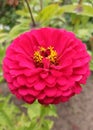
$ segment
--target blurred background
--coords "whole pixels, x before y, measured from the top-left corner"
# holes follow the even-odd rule
[[[49,129],[55,130],[59,129],[60,130],[93,130],[93,0],[0,0],[0,130],[51,130]],[[18,36],[20,34],[33,28],[45,27],[48,26],[58,28],[64,28],[75,33],[77,37],[81,39],[87,46],[88,51],[90,54],[92,58],[90,65],[91,73],[91,75],[85,87],[83,87],[83,91],[80,95],[76,96],[73,98],[68,102],[64,104],[59,104],[55,109],[55,106],[50,106],[50,108],[47,108],[47,112],[43,110],[43,109],[36,101],[36,103],[32,105],[34,106],[25,104],[21,101],[16,100],[16,98],[10,94],[5,81],[3,78],[2,65],[2,61],[4,57],[6,49],[14,38]],[[45,119],[47,115],[49,119]],[[43,111],[43,116],[42,116],[41,112]],[[33,16],[32,18],[31,16],[31,12]],[[39,117],[44,117],[42,119]],[[57,107],[57,111],[56,113],[56,109]]]

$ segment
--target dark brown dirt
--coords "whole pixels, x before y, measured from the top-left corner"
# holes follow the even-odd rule
[[[58,115],[59,115],[58,119],[55,119],[55,123],[53,129],[54,130],[93,130],[93,76],[91,76],[86,85],[86,86],[83,87],[83,90],[81,94],[75,96],[70,99],[70,101],[66,103],[60,104],[57,106]]]
[[[55,123],[54,122],[54,126],[52,130],[93,130],[93,76],[91,76],[88,81],[86,85],[86,86],[83,87],[83,89],[82,93],[71,98],[69,102],[65,103],[64,103],[57,105],[58,117],[59,118],[54,119]],[[4,84],[0,85],[0,88],[3,88],[4,95],[6,95],[10,92],[8,92],[6,83],[2,83]],[[21,105],[19,104],[17,103],[17,105]]]

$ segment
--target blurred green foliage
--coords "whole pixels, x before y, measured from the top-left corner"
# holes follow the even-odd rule
[[[54,106],[53,105],[47,106],[40,105],[40,104],[36,102],[32,105],[27,105],[29,104],[24,105],[22,102],[19,108],[17,105],[16,106],[12,100],[11,102],[11,98],[12,96],[10,95],[6,97],[0,96],[0,130],[49,130],[51,129],[53,125],[53,121],[48,118],[52,116],[57,117],[56,112],[56,110]]]
[[[7,4],[6,0],[0,0],[0,24],[3,24],[3,28],[6,32],[7,30],[8,29],[8,31],[10,27],[11,28],[16,24],[16,20],[18,17],[18,15],[15,15],[15,11],[20,8],[21,8],[21,5],[20,5],[16,7],[12,7]],[[8,27],[7,29],[6,26]]]
[[[93,72],[93,1],[91,0],[83,0],[81,4],[78,3],[78,0],[29,0],[29,4],[32,10],[33,14],[36,24],[35,28],[43,27],[48,26],[59,28],[65,28],[70,31],[72,31],[87,45],[88,51],[91,54],[92,58],[90,65],[90,68]],[[42,106],[36,102],[32,105],[24,105],[25,110],[26,108],[26,113],[22,112],[16,105],[11,102],[9,102],[11,97],[12,96],[6,97],[8,98],[0,96],[0,130],[50,130],[51,127],[52,129],[53,122],[46,118],[44,117],[49,116],[56,116],[56,114],[55,107],[51,106],[50,107],[46,107]],[[34,27],[30,17],[30,13],[29,12],[26,4],[24,0],[20,0],[19,6],[15,7],[7,5],[6,4],[6,0],[0,0],[0,82],[4,81],[3,80],[2,67],[2,60],[5,54],[5,51],[8,45],[10,44],[12,40],[20,34],[33,28]]]

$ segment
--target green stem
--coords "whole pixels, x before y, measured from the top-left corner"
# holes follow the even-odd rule
[[[79,0],[78,3],[80,6],[82,4],[83,0]]]
[[[40,10],[44,9],[43,8],[43,0],[40,0],[40,7],[41,9]]]
[[[33,16],[32,11],[29,4],[28,0],[25,0],[26,3],[29,11],[32,22],[34,27],[36,26],[35,21]]]

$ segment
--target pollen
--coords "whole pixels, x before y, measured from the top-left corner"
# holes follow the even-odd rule
[[[35,51],[34,56],[33,58],[36,63],[41,63],[41,62],[43,58],[43,56],[41,56],[39,51]]]
[[[45,59],[45,58],[49,60],[51,64],[56,64],[57,62],[57,53],[55,49],[54,51],[54,47],[51,46],[47,48],[43,47],[39,47],[39,49],[38,50],[34,52],[34,54],[33,58],[36,65],[38,64],[40,66],[42,63],[43,65],[43,59]]]
[[[43,47],[40,47],[40,52],[45,52],[47,50]]]
[[[52,62],[50,63],[54,63],[55,64],[57,60],[57,53],[55,49],[54,51],[54,47],[48,47],[48,48],[50,51],[50,56],[49,54],[48,59]]]

